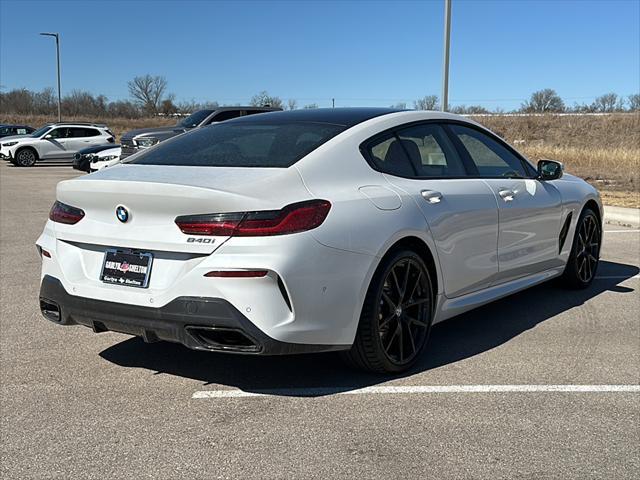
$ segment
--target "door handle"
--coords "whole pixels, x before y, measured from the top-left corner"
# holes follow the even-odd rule
[[[515,193],[513,190],[507,189],[503,189],[499,191],[499,194],[504,201],[506,202],[510,202],[514,200]]]
[[[427,190],[422,190],[421,193],[422,197],[429,203],[433,204],[440,203],[443,197],[442,193],[441,193],[437,191]]]

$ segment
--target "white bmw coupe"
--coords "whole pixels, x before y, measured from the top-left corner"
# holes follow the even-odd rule
[[[586,288],[595,277],[602,237],[602,207],[598,192],[583,180],[563,173],[562,163],[542,159],[536,167],[501,139],[473,121],[446,113],[363,108],[286,111],[244,117],[181,135],[98,173],[58,183],[57,197],[37,246],[42,257],[41,310],[46,318],[60,324],[82,324],[98,332],[111,330],[141,336],[148,342],[167,340],[200,350],[269,355],[340,350],[357,367],[379,372],[399,372],[412,366],[424,349],[432,324],[558,276],[569,286]]]

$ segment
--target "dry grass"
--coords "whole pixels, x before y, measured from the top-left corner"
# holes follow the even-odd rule
[[[586,179],[600,190],[606,202],[611,205],[640,207],[640,114],[614,114],[603,116],[501,116],[479,117],[473,118],[500,135],[534,161],[544,158],[556,159],[564,163],[567,171]],[[118,138],[125,132],[132,129],[176,124],[174,119],[154,117],[139,119],[111,118],[107,119],[76,118],[72,120],[106,123]],[[4,115],[0,113],[0,123],[25,123],[38,127],[55,119],[43,116]]]
[[[598,188],[607,204],[640,208],[640,114],[614,114],[603,116],[572,116],[478,117],[474,119],[497,133],[522,152],[533,162],[546,157],[564,162],[567,171],[583,178]]]

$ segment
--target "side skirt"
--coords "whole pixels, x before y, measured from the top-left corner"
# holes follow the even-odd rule
[[[479,291],[458,297],[450,299],[442,295],[438,295],[436,312],[434,323],[440,322],[491,302],[518,292],[556,277],[560,276],[564,269],[564,267],[555,268],[517,279]]]

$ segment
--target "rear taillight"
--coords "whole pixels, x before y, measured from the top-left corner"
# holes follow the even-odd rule
[[[72,225],[80,221],[85,215],[84,211],[78,208],[56,201],[51,208],[49,215],[49,219],[55,222]]]
[[[313,229],[321,225],[328,214],[331,207],[330,202],[323,200],[312,200],[289,205],[280,210],[246,212],[181,216],[176,218],[175,222],[183,233],[191,235],[226,236],[270,236],[296,233]]]

